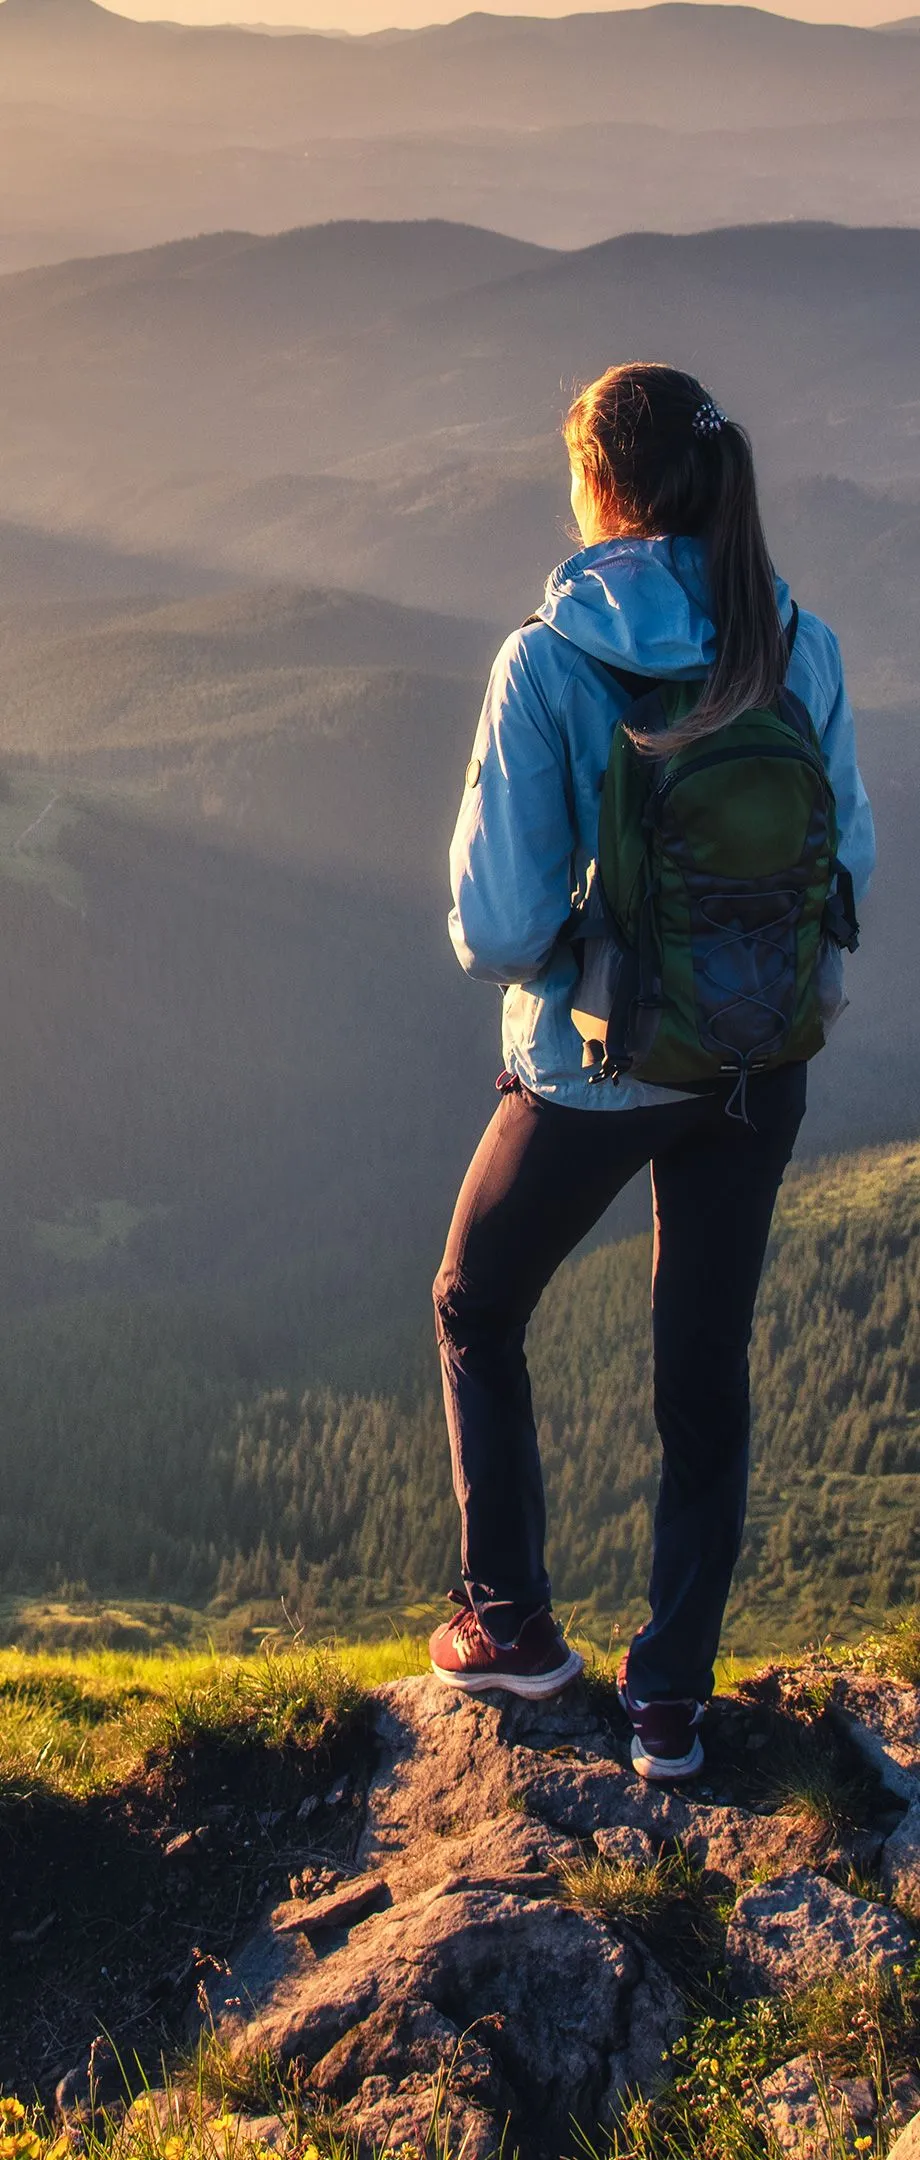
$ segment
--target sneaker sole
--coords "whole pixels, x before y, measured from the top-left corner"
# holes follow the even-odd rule
[[[564,1664],[548,1673],[528,1676],[505,1674],[466,1674],[447,1671],[432,1661],[432,1673],[442,1683],[468,1693],[479,1693],[497,1689],[528,1700],[542,1699],[557,1693],[573,1682],[583,1670],[585,1660],[576,1652],[570,1652]]]
[[[638,1734],[633,1737],[630,1751],[632,1763],[638,1774],[648,1781],[671,1782],[696,1776],[704,1765],[704,1752],[699,1738],[695,1737],[693,1747],[687,1755],[676,1758],[656,1757],[646,1754]]]

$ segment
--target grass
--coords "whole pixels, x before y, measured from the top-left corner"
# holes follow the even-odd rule
[[[608,1919],[634,1928],[682,1990],[706,2006],[721,2000],[726,1926],[735,1897],[714,1884],[680,1847],[647,1863],[589,1857],[565,1866],[561,1875],[563,1894],[571,1901]]]
[[[125,1780],[143,1761],[147,1753],[209,1728],[271,1738],[305,1715],[302,1703],[318,1689],[343,1708],[348,1690],[357,1693],[428,1669],[426,1612],[424,1632],[395,1632],[383,1641],[335,1642],[306,1652],[278,1631],[266,1630],[262,1648],[238,1657],[212,1647],[66,1648],[47,1650],[11,1646],[0,1650],[0,1787],[33,1782],[79,1799]],[[67,1604],[64,1600],[28,1606],[23,1632],[72,1633],[108,1627],[156,1641],[157,1612],[167,1615],[161,1627],[184,1631],[202,1618],[177,1608]],[[575,1629],[574,1634],[587,1659],[588,1684],[601,1710],[613,1710],[619,1645],[600,1649]],[[721,1665],[720,1685],[736,1685],[758,1661],[731,1659]]]
[[[399,1636],[384,1644],[306,1649],[269,1644],[251,1657],[225,1657],[216,1652],[168,1651],[150,1655],[109,1650],[34,1655],[17,1649],[0,1650],[0,1789],[39,1785],[77,1799],[121,1783],[137,1771],[152,1752],[188,1747],[207,1734],[230,1746],[258,1739],[276,1747],[293,1738],[310,1745],[323,1726],[351,1715],[369,1687],[421,1668],[421,1653],[415,1641]]]
[[[356,2139],[336,2125],[334,2112],[318,2108],[303,2096],[296,2073],[281,2079],[267,2056],[242,2073],[211,2044],[205,2044],[187,2078],[169,2079],[157,2095],[147,2086],[125,2114],[90,2108],[84,2112],[76,2145],[72,2135],[58,2132],[45,2109],[27,2107],[14,2096],[0,2097],[0,2160],[71,2160],[78,2149],[82,2160],[264,2160],[278,2150],[296,2155],[296,2160],[360,2160]],[[442,2067],[433,2081],[430,2111],[422,2145],[413,2140],[373,2147],[373,2160],[465,2160],[470,2138],[454,2134],[446,2104],[451,2074]],[[506,2124],[495,2160],[522,2160],[517,2147],[511,2148]]]
[[[920,1608],[913,1605],[894,1615],[886,1625],[869,1636],[859,1645],[853,1661],[886,1677],[892,1677],[911,1686],[920,1686]]]

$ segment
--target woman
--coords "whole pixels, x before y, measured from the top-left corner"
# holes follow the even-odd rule
[[[805,1065],[801,1057],[746,1075],[742,1115],[726,1115],[730,1082],[663,1086],[624,1076],[595,1085],[572,1014],[578,987],[577,949],[564,934],[597,852],[599,807],[615,726],[631,699],[610,668],[650,680],[700,685],[690,717],[678,721],[681,742],[716,734],[739,714],[774,703],[784,681],[809,714],[836,803],[838,850],[861,897],[875,861],[871,813],[855,760],[853,725],[835,636],[817,617],[795,611],[787,586],[772,571],[760,520],[749,441],[692,376],[662,365],[613,367],[576,399],[565,422],[572,504],[584,546],[550,576],[540,614],[507,639],[492,670],[451,852],[453,945],[467,973],[504,986],[502,1098],[464,1180],[434,1291],[455,1490],[461,1513],[463,1594],[429,1645],[437,1676],[469,1691],[495,1686],[532,1698],[556,1692],[582,1669],[552,1617],[541,1471],[524,1349],[525,1327],[549,1278],[631,1178],[650,1162],[654,1197],[653,1329],[656,1420],[663,1452],[646,1623],[619,1669],[620,1698],[634,1727],[632,1762],[648,1778],[693,1776],[703,1763],[699,1732],[744,1519],[749,1431],[748,1342],[774,1204],[805,1108]]]

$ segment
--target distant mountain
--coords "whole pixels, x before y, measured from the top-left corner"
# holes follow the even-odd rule
[[[38,603],[81,599],[97,603],[103,596],[176,595],[186,589],[190,581],[189,567],[167,556],[139,554],[113,548],[86,536],[69,536],[51,531],[33,523],[16,524],[0,519],[0,611],[17,602]],[[198,571],[191,579],[199,596],[203,585],[219,587],[227,581],[219,572],[204,580]]]
[[[916,400],[915,356],[920,342],[920,233],[803,225],[743,228],[692,236],[630,235],[573,254],[534,249],[496,236],[429,222],[316,228],[267,240],[229,233],[132,255],[32,271],[0,280],[0,477],[8,516],[246,578],[362,584],[396,599],[492,618],[495,549],[510,567],[502,589],[532,603],[534,583],[566,549],[564,460],[557,432],[569,387],[625,352],[665,353],[694,367],[754,434],[764,489],[827,473],[868,487],[902,491],[920,483],[920,436],[903,425]]]
[[[356,38],[136,23],[85,0],[2,0],[0,26],[4,126],[0,134],[1,270],[235,225],[265,231],[326,218],[446,216],[569,248],[640,227],[675,230],[786,217],[834,216],[857,224],[920,221],[917,124],[920,113],[920,54],[913,39],[842,26],[808,24],[751,8],[673,4],[551,19],[479,15],[397,36]]]
[[[52,771],[57,785],[98,797],[101,787],[228,845],[266,850],[273,861],[295,863],[304,874],[353,873],[363,885],[380,878],[427,898],[438,887],[480,688],[501,634],[487,625],[390,606],[366,595],[284,589],[252,589],[170,604],[76,604],[0,610],[0,761]]]
[[[237,28],[200,29],[129,21],[85,0],[5,0],[0,12],[0,41],[16,96],[34,96],[67,78],[74,105],[98,111],[117,89],[129,95],[138,116],[169,113],[178,85],[208,123],[241,119],[258,129],[271,111],[276,126],[293,124],[299,135],[393,135],[471,125],[506,126],[513,111],[525,125],[548,126],[620,119],[698,131],[724,126],[762,125],[765,109],[779,126],[859,116],[907,117],[919,109],[920,63],[872,30],[810,24],[747,7],[674,4],[552,19],[475,14],[389,40],[304,35],[265,38]]]

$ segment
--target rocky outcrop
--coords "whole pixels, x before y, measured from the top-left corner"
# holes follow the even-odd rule
[[[553,2160],[570,2147],[573,2118],[587,2130],[613,2125],[628,2093],[652,2094],[668,2074],[669,2053],[686,2019],[680,1963],[662,1934],[660,1957],[628,1914],[635,1876],[682,1847],[717,1899],[730,1884],[737,1894],[726,1937],[728,1974],[739,1999],[802,1988],[839,1970],[851,1972],[910,1961],[917,1940],[906,1913],[842,1890],[832,1873],[853,1858],[819,1824],[734,1804],[727,1772],[710,1785],[670,1791],[645,1784],[630,1769],[625,1728],[611,1730],[582,1687],[539,1707],[497,1695],[468,1698],[420,1678],[378,1689],[372,1705],[377,1762],[350,1868],[292,1876],[292,1895],[273,1907],[227,1971],[209,1979],[206,2015],[232,2056],[267,2050],[354,2136],[364,2160],[384,2147],[430,2153],[433,2118],[468,2160],[496,2160],[506,2122],[527,2160]],[[767,2077],[762,2096],[776,2143],[797,2160],[825,2160],[824,2090],[804,2057]],[[915,1811],[898,1823],[885,1796],[865,1836],[865,1851],[881,1851],[892,1895],[914,1866]],[[834,2121],[855,2135],[869,2102],[859,2080],[833,2084]],[[747,1747],[740,1704],[730,1734],[736,1754]],[[590,1877],[592,1902],[584,1902],[585,1861],[607,1863]],[[753,1792],[747,1768],[740,1789]]]
[[[558,2154],[574,2116],[584,2123],[611,2121],[627,2090],[652,2090],[685,2017],[679,1992],[636,1935],[565,1899],[561,1874],[581,1854],[579,1844],[548,1821],[522,1811],[521,1795],[535,1797],[542,1776],[554,1791],[553,1747],[567,1746],[584,1777],[609,1778],[617,1796],[636,1785],[609,1760],[610,1739],[582,1696],[540,1708],[500,1699],[464,1698],[423,1679],[379,1690],[375,1711],[381,1765],[371,1786],[354,1878],[315,1900],[294,1897],[274,1909],[209,1995],[209,2011],[226,2046],[243,2057],[264,2048],[335,2105],[370,2153],[379,2144],[422,2143],[436,2104],[467,2155],[489,2160],[510,2112],[527,2133],[529,2153]]]

